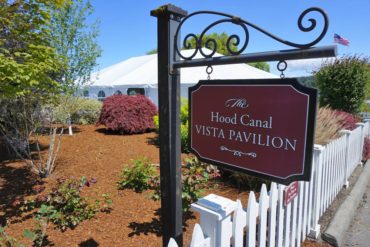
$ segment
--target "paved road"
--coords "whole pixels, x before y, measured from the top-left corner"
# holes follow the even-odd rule
[[[363,199],[362,203],[359,205],[358,209],[347,209],[350,210],[356,210],[355,216],[351,224],[351,225],[347,231],[343,241],[344,245],[345,246],[370,247],[370,181],[369,181],[366,192]]]

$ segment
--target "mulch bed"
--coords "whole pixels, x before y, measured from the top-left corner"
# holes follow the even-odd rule
[[[74,229],[63,232],[54,228],[51,223],[47,231],[49,246],[162,246],[159,216],[160,203],[150,199],[151,191],[146,191],[142,193],[136,193],[130,190],[117,190],[116,182],[124,164],[129,164],[131,160],[139,157],[146,156],[155,164],[159,164],[159,149],[153,142],[157,133],[148,133],[136,135],[116,135],[107,133],[103,127],[89,126],[79,126],[73,136],[64,135],[55,172],[47,179],[39,179],[31,173],[22,162],[8,161],[5,148],[0,148],[0,225],[7,225],[7,233],[31,247],[31,242],[22,236],[24,229],[34,229],[35,223],[31,217],[17,214],[13,202],[33,193],[32,187],[41,184],[49,188],[54,184],[57,178],[73,176],[77,178],[84,176],[97,179],[97,183],[86,190],[86,195],[93,198],[105,193],[109,194],[113,201],[112,206],[113,210],[109,213],[99,213],[92,219],[83,222]],[[204,193],[216,193],[234,200],[239,198],[245,206],[248,198],[248,192],[220,184]],[[184,232],[184,240],[186,245],[190,240],[194,223],[199,222],[198,215],[194,214],[194,216],[186,221]],[[307,242],[304,246],[322,246]],[[45,136],[45,144],[47,144],[47,136]]]

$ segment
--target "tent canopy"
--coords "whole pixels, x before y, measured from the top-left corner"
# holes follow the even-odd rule
[[[91,86],[105,87],[120,86],[118,85],[135,86],[142,85],[148,87],[157,87],[158,80],[157,71],[157,54],[133,57],[94,73],[91,78]],[[270,78],[278,78],[278,76],[261,70],[246,64],[232,64],[228,65],[217,65],[213,66],[213,72],[211,75],[211,79],[247,79]],[[194,84],[203,79],[207,79],[206,66],[201,67],[183,68],[181,70],[181,83],[190,84]],[[189,56],[194,53],[194,49],[181,51],[184,56]],[[194,59],[201,58],[199,52]],[[213,56],[223,56],[217,53]]]

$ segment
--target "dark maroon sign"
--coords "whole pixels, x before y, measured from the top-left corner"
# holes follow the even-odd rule
[[[310,176],[313,145],[313,140],[317,93],[315,89],[302,86],[294,79],[265,79],[261,80],[224,80],[202,81],[189,89],[189,102],[190,116],[189,125],[190,147],[200,160],[250,174],[284,184],[297,180],[309,180]]]
[[[288,186],[284,189],[284,206],[286,206],[298,195],[299,183],[298,181],[294,181]]]

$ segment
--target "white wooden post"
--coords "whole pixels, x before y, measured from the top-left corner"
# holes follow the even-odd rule
[[[296,196],[290,204],[292,205],[292,209],[291,224],[290,229],[291,227],[290,243],[290,247],[295,247],[297,232],[297,219],[298,201],[298,197]]]
[[[345,135],[346,135],[346,150],[345,167],[344,175],[343,182],[344,180],[343,184],[345,188],[348,188],[349,184],[348,178],[349,174],[349,166],[350,148],[350,137],[351,131],[347,130],[342,130],[339,132]]]
[[[307,224],[308,216],[309,198],[309,183],[311,182],[304,182],[304,191],[302,187],[302,189],[304,194],[304,201],[303,212],[302,229],[302,241],[304,241],[306,237],[307,233]]]
[[[361,134],[360,147],[358,161],[359,164],[363,165],[362,162],[362,157],[364,145],[364,139],[366,135],[365,135],[364,131],[365,123],[358,123],[355,125],[361,128]]]
[[[319,145],[315,145],[314,148],[314,152],[313,163],[315,171],[315,175],[314,178],[311,178],[311,181],[314,182],[313,203],[312,215],[311,220],[311,228],[309,234],[309,236],[316,239],[318,236],[320,232],[320,226],[318,222],[320,215],[320,207],[322,202],[321,199],[321,193],[322,173],[323,155],[323,151],[326,147]]]
[[[260,196],[259,199],[259,213],[260,219],[259,217],[258,234],[258,239],[259,247],[265,247],[266,245],[267,222],[267,212],[269,205],[269,197],[267,193],[267,189],[265,184],[262,185]]]
[[[315,165],[312,165],[311,172],[311,178],[309,183],[308,184],[308,202],[307,221],[307,225],[305,225],[307,234],[309,235],[309,234],[311,230],[312,209],[314,204],[314,200],[313,199],[314,195],[313,190],[314,192],[314,183],[315,169]]]
[[[168,247],[178,247],[177,243],[176,242],[173,238],[170,238],[170,240],[168,244]]]
[[[292,203],[290,203],[286,206],[285,210],[286,214],[285,212],[284,227],[284,237],[283,246],[286,247],[290,247],[290,241],[291,227],[290,229],[291,221],[291,207]]]
[[[205,237],[203,232],[199,224],[195,224],[193,231],[191,243],[189,247],[210,247],[210,239],[209,237]],[[177,247],[176,245],[175,247]]]
[[[276,183],[272,182],[270,187],[269,198],[270,198],[269,205],[270,212],[269,213],[268,224],[269,228],[268,235],[268,247],[275,247],[275,241],[277,229],[276,225],[277,217],[276,218],[278,196],[278,192]]]
[[[285,211],[283,199],[284,194],[284,190],[285,186],[280,184],[278,184],[278,196],[277,215],[277,228],[276,245],[277,247],[281,247],[283,246],[284,232],[284,225]]]
[[[213,247],[225,246],[229,246],[232,235],[232,227],[231,216],[232,212],[236,209],[237,204],[236,202],[224,197],[215,195],[214,194],[210,194],[205,197],[201,198],[197,203],[193,203],[191,206],[192,209],[200,214],[200,225],[203,232],[206,236],[210,238],[210,246]]]
[[[364,121],[366,125],[367,123],[368,127],[366,128],[367,130],[367,132],[365,132],[365,137],[370,135],[370,119],[365,119]]]
[[[233,237],[232,246],[235,247],[242,247],[244,246],[243,242],[244,234],[244,230],[247,223],[246,221],[247,221],[246,213],[243,208],[240,200],[237,200],[237,207],[235,211],[234,210],[233,221]]]
[[[255,247],[256,245],[256,226],[258,214],[259,205],[256,201],[256,199],[253,191],[250,191],[249,197],[248,199],[247,212],[246,216],[247,220],[246,242],[246,246],[249,247]]]
[[[304,209],[303,210],[304,190],[304,185],[305,185],[304,181],[300,181],[299,184],[299,188],[298,201],[299,199],[298,206],[298,210],[297,229],[297,233],[296,246],[300,246],[301,241],[302,237],[302,225]]]

